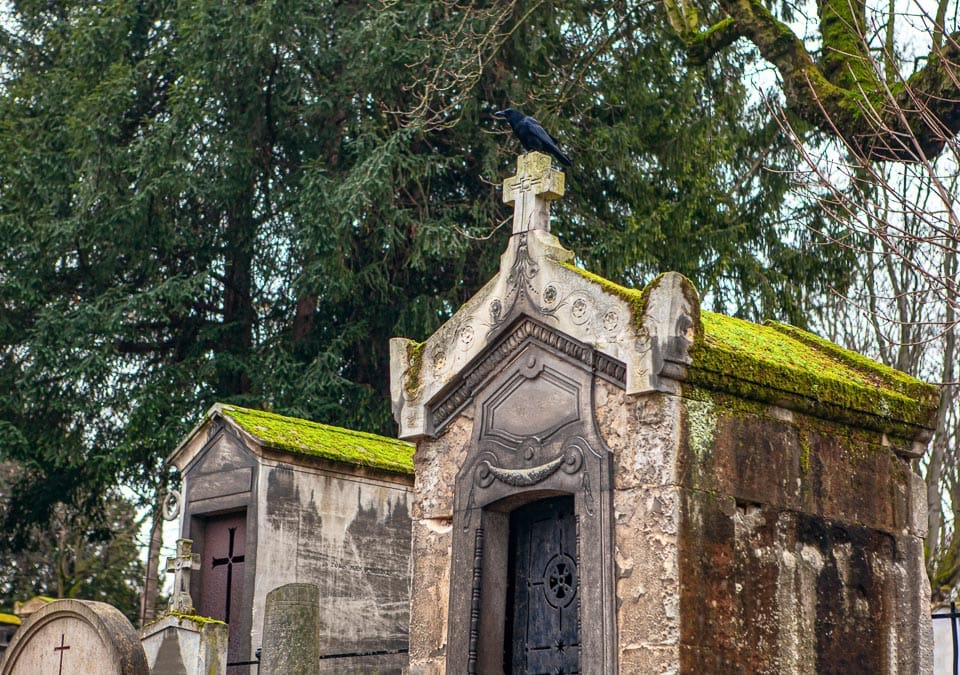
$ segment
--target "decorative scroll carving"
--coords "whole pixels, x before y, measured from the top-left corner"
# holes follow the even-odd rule
[[[529,251],[527,233],[517,235],[517,252],[506,279],[506,288],[503,298],[494,298],[489,305],[491,323],[487,334],[488,338],[509,318],[514,307],[522,296],[530,301],[541,314],[547,317],[552,317],[559,307],[549,307],[556,299],[556,287],[548,288],[544,294],[543,302],[540,301],[540,294],[533,282],[541,269]],[[549,291],[551,297],[546,297]]]

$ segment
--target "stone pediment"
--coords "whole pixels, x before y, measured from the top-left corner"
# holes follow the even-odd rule
[[[554,236],[541,229],[515,234],[501,260],[500,272],[423,344],[396,337],[391,343],[391,387],[394,413],[400,425],[399,437],[407,439],[436,433],[451,414],[469,401],[472,390],[527,339],[540,342],[623,386],[631,394],[653,391],[676,392],[676,379],[682,379],[698,318],[698,304],[692,284],[676,272],[662,275],[641,292],[611,284],[572,265],[573,254],[562,247]]]

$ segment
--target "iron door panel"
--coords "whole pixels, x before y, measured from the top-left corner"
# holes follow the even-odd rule
[[[511,516],[512,586],[512,608],[510,620],[512,672],[528,675],[579,672],[578,590],[576,526],[573,497],[560,497],[539,501],[516,510]]]

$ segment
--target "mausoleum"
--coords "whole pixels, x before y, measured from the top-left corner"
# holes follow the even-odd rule
[[[696,288],[678,273],[665,273],[642,289],[627,289],[586,272],[549,231],[549,202],[563,195],[564,175],[551,168],[549,157],[532,152],[519,158],[517,175],[504,183],[504,200],[515,205],[512,235],[496,276],[422,344],[398,337],[391,342],[391,389],[400,438],[416,443],[409,665],[410,673],[699,673],[928,672],[930,664],[929,590],[924,568],[925,487],[913,469],[931,435],[939,390],[784,323],[758,325],[701,310]]]
[[[316,585],[319,605],[315,653],[325,656],[387,651],[396,655],[376,662],[398,670],[406,660],[410,556],[410,501],[413,447],[405,442],[260,411],[219,404],[213,407],[168,459],[183,476],[181,536],[194,542],[186,555],[186,568],[194,567],[189,577],[189,593],[197,615],[223,620],[229,624],[228,663],[255,661],[255,650],[262,645],[266,598],[271,591],[290,584]],[[324,660],[328,672],[342,672],[363,662],[353,658]],[[231,668],[227,672],[256,672],[248,668]]]

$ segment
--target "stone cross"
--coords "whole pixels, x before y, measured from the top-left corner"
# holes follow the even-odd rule
[[[192,553],[192,540],[182,538],[177,540],[177,551],[175,557],[167,558],[165,572],[174,573],[174,586],[169,605],[169,611],[184,614],[191,614],[194,610],[192,599],[189,592],[190,582],[190,575],[192,570],[199,570],[201,566],[200,555]]]
[[[517,157],[517,174],[506,179],[503,184],[503,202],[514,206],[513,235],[537,229],[549,232],[549,202],[561,198],[564,193],[564,173],[552,168],[552,158],[548,155],[537,152],[530,152]]]

